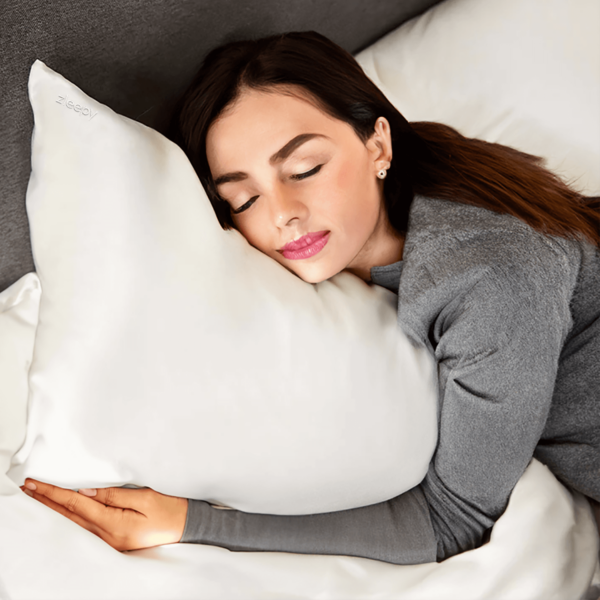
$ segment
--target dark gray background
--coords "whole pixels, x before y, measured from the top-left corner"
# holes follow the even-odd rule
[[[313,29],[327,36],[352,53],[356,53],[399,25],[436,4],[440,0],[259,0],[99,0],[0,0],[0,291],[33,269],[25,206],[25,194],[30,171],[30,143],[33,121],[27,94],[27,80],[31,64],[38,58],[71,81],[89,95],[120,113],[164,132],[176,98],[183,92],[208,50],[226,41],[263,36],[285,31]]]

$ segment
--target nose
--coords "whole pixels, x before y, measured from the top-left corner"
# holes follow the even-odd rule
[[[292,224],[295,220],[302,221],[308,216],[309,211],[306,203],[290,190],[283,187],[273,190],[272,210],[273,220],[278,228],[283,228]]]

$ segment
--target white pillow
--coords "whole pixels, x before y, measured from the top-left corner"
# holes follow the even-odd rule
[[[548,167],[589,195],[600,194],[600,34],[600,3],[596,0],[446,0],[423,15],[401,26],[359,54],[356,58],[367,74],[409,121],[438,121],[453,126],[464,135],[504,144],[546,158]]]
[[[423,350],[415,349],[396,327],[396,295],[345,272],[319,285],[308,284],[250,246],[237,231],[223,232],[193,169],[181,150],[156,132],[119,115],[90,97],[37,60],[30,71],[29,90],[35,121],[32,148],[32,171],[27,197],[33,253],[43,292],[30,381],[28,435],[10,476],[19,481],[28,476],[70,488],[135,484],[178,496],[203,499],[250,512],[298,514],[339,510],[383,501],[410,489],[422,480],[435,447],[437,432],[437,393],[432,358]]]
[[[17,485],[6,476],[13,456],[25,440],[26,428],[28,388],[28,372],[31,364],[41,291],[39,279],[35,273],[28,273],[0,294],[0,495],[19,492]]]

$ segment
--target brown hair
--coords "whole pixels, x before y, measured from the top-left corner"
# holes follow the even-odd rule
[[[385,203],[390,223],[400,234],[406,231],[410,206],[415,193],[429,197],[461,202],[517,217],[538,231],[563,237],[586,238],[595,245],[600,245],[600,212],[597,199],[592,203],[542,166],[542,159],[502,145],[466,138],[449,126],[430,122],[409,123],[367,76],[351,55],[317,32],[293,32],[252,41],[234,42],[213,50],[206,58],[200,70],[177,106],[169,136],[182,147],[190,159],[224,228],[233,227],[229,204],[220,198],[210,172],[205,151],[205,140],[209,127],[238,96],[243,88],[270,90],[279,87],[299,86],[326,113],[351,125],[363,143],[372,136],[377,118],[383,116],[389,121],[392,134],[393,160],[384,184]]]

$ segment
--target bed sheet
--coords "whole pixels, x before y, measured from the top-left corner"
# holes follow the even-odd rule
[[[522,600],[572,600],[585,597],[597,564],[598,540],[588,502],[581,496],[570,494],[541,463],[534,460],[514,490],[507,510],[494,528],[490,542],[481,548],[454,557],[444,562],[412,566],[398,566],[362,558],[271,553],[230,552],[222,548],[190,544],[178,544],[120,554],[92,534],[20,492],[0,497],[0,599],[8,600],[224,600],[326,598],[330,599],[477,600],[509,599]]]

